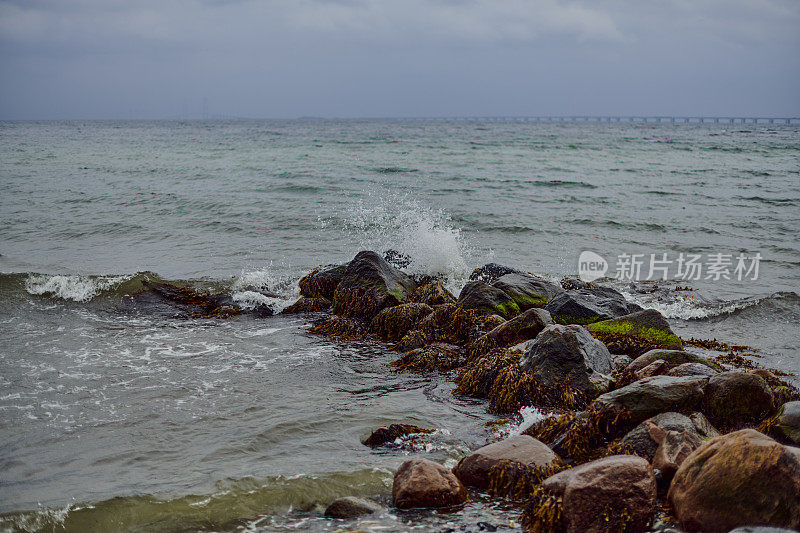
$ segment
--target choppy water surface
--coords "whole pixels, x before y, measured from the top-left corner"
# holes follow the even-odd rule
[[[758,280],[702,280],[683,283],[696,289],[681,296],[607,280],[635,300],[663,311],[680,335],[717,339],[758,348],[765,366],[800,371],[800,241],[800,128],[774,125],[573,124],[386,121],[256,121],[250,122],[136,122],[0,123],[0,453],[0,527],[36,530],[62,525],[71,530],[335,530],[343,523],[321,519],[320,508],[338,496],[356,494],[389,501],[393,470],[412,452],[449,464],[490,437],[484,405],[451,395],[452,384],[440,377],[393,373],[385,364],[396,356],[380,345],[335,342],[305,334],[310,316],[238,317],[227,320],[181,319],[136,300],[144,280],[188,280],[209,290],[230,293],[242,305],[266,303],[278,310],[297,298],[296,279],[317,264],[348,261],[359,249],[397,249],[412,256],[411,271],[444,274],[455,292],[474,267],[492,260],[555,278],[575,274],[579,252],[592,249],[613,263],[619,253],[762,254]],[[519,509],[477,496],[461,514],[387,512],[354,524],[369,531],[477,528],[480,521],[513,528]],[[370,450],[358,442],[373,428],[392,422],[409,422],[438,431],[413,451]]]

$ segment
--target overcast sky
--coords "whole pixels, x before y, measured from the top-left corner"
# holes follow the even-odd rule
[[[800,116],[800,0],[605,0],[564,2],[543,0],[0,0],[0,119],[95,118],[196,118],[221,115],[259,118],[326,117],[384,117],[573,114],[727,115]]]

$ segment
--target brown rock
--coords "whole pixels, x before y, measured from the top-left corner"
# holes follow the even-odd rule
[[[730,371],[721,373],[710,377],[705,392],[703,403],[703,412],[716,424],[726,427],[741,427],[742,425],[758,423],[773,410],[773,396],[770,387],[762,377],[755,374],[738,371]]]
[[[369,437],[361,443],[367,446],[375,447],[394,442],[398,438],[411,434],[418,433],[423,433],[430,434],[435,430],[424,429],[414,425],[406,424],[391,424],[390,426],[382,427],[372,432]]]
[[[503,347],[516,344],[534,338],[546,327],[553,324],[552,318],[546,310],[534,308],[526,311],[510,320],[503,322],[477,340],[474,344],[472,352],[476,354],[483,354],[496,347]]]
[[[454,474],[438,463],[422,458],[414,458],[403,463],[397,471],[394,477],[392,494],[395,507],[400,509],[419,508],[438,508],[454,506],[465,502],[469,499],[466,489]]]
[[[332,304],[328,299],[321,297],[301,297],[293,304],[285,308],[281,314],[309,313],[312,312],[320,312],[329,310]]]
[[[382,508],[377,502],[369,499],[354,497],[351,496],[337,499],[330,504],[326,509],[324,515],[329,518],[349,519],[364,515],[380,512]]]
[[[719,371],[707,365],[700,363],[683,363],[671,369],[667,372],[667,375],[672,376],[711,376],[718,373]]]
[[[669,484],[678,468],[691,453],[701,445],[703,441],[694,433],[690,431],[677,432],[675,431],[666,431],[663,436],[659,439],[660,443],[653,458],[652,464],[653,468],[660,471],[661,475],[661,480],[665,485]]]
[[[558,456],[546,445],[534,438],[526,435],[518,435],[480,448],[461,460],[452,471],[466,485],[486,490],[489,484],[488,474],[490,469],[501,462],[507,460],[527,466],[540,467],[545,467],[558,460]]]
[[[616,455],[590,462],[547,478],[542,484],[543,488],[562,498],[562,511],[563,523],[567,533],[604,532],[615,530],[638,531],[644,530],[654,515],[656,503],[656,481],[650,464],[640,457],[629,455]]]
[[[399,340],[417,325],[422,319],[434,310],[428,305],[423,303],[407,303],[383,309],[372,320],[370,324],[370,329],[382,338],[392,341]]]
[[[689,532],[725,533],[736,527],[755,524],[800,529],[800,449],[781,445],[772,439],[752,429],[746,429],[715,438],[703,444],[684,461],[677,471],[671,485],[668,497],[682,526]]]
[[[635,373],[636,379],[641,379],[658,375],[664,374],[667,369],[667,363],[662,359],[658,359],[643,368]]]

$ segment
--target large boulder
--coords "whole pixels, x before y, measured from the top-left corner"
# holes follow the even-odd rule
[[[513,345],[534,338],[549,325],[554,325],[548,311],[533,308],[526,311],[510,320],[504,322],[499,325],[478,339],[473,346],[473,352],[478,354],[485,353],[496,347],[503,347]]]
[[[681,339],[672,331],[666,319],[656,310],[648,309],[613,319],[593,323],[586,326],[589,332],[608,346],[609,350],[615,353],[624,353],[634,357],[654,349],[671,350],[680,350],[683,346]],[[656,359],[664,359],[662,356]]]
[[[349,317],[359,317],[370,320],[384,308],[395,306],[403,302],[416,287],[415,281],[388,263],[377,253],[370,251],[363,251],[358,253],[348,266],[341,280],[336,288],[333,298],[333,312],[338,315]]]
[[[545,307],[552,298],[564,292],[561,287],[545,280],[529,274],[519,273],[509,273],[500,277],[490,285],[501,290],[511,297],[522,311],[536,307],[541,308]]]
[[[324,514],[327,518],[350,519],[365,515],[377,513],[382,510],[381,506],[375,501],[368,499],[350,496],[337,499],[330,504],[326,509]]]
[[[331,307],[331,303],[328,299],[321,297],[301,297],[293,304],[285,308],[282,312],[282,314],[309,313],[328,311]]]
[[[525,372],[530,372],[537,381],[547,388],[559,388],[566,387],[579,391],[588,401],[609,389],[611,382],[609,375],[614,369],[610,353],[602,343],[593,338],[583,327],[575,325],[551,325],[542,330],[530,344],[520,360],[520,366]]]
[[[786,439],[793,444],[800,445],[800,401],[791,401],[782,405],[777,415],[775,429],[779,436]]]
[[[490,315],[496,314],[508,319],[520,313],[519,307],[510,296],[500,289],[497,288],[480,281],[471,281],[465,285],[460,294],[457,302],[460,307],[464,309],[472,309],[482,314]]]
[[[650,524],[656,509],[656,482],[652,468],[646,460],[632,455],[615,455],[584,464],[552,476],[542,482],[542,488],[561,499],[563,529],[568,533],[581,533],[619,531],[643,531]]]
[[[728,371],[710,377],[707,386],[703,403],[703,412],[716,424],[726,427],[739,427],[749,424],[756,424],[773,411],[773,397],[771,389],[764,379],[756,374],[738,371]]]
[[[676,516],[685,530],[692,532],[725,533],[739,526],[758,524],[795,529],[800,528],[800,449],[781,445],[772,439],[752,429],[746,429],[715,438],[703,444],[682,463],[674,477],[668,495]]]
[[[546,307],[553,317],[555,322],[563,324],[588,324],[599,321],[630,314],[641,310],[640,306],[627,301],[622,294],[615,290],[607,287],[594,287],[568,291],[558,294],[550,300]]]
[[[518,435],[480,448],[462,459],[453,470],[454,474],[467,486],[472,486],[485,490],[489,485],[489,471],[503,461],[507,461],[529,467],[537,467],[544,468],[559,460],[558,456],[548,447],[536,439],[526,435]]]
[[[683,377],[655,376],[637,381],[626,386],[601,395],[592,403],[593,407],[609,416],[620,414],[624,414],[624,419],[619,427],[633,427],[641,422],[658,414],[671,411],[682,412],[691,412],[699,405],[703,398],[703,393],[709,378],[692,376]]]
[[[386,308],[379,312],[372,320],[370,324],[370,329],[380,337],[387,340],[394,341],[399,340],[411,330],[425,317],[434,311],[429,305],[422,303],[408,303]]]
[[[333,300],[335,290],[339,283],[343,278],[347,269],[347,265],[330,265],[312,270],[298,282],[300,289],[301,296],[312,298],[324,298],[330,301]]]
[[[688,416],[675,412],[663,412],[641,423],[622,437],[622,441],[630,446],[635,453],[651,461],[657,451],[659,444],[653,437],[650,428],[651,424],[661,429],[665,432],[670,431],[681,433],[686,432],[693,433],[703,440],[719,435],[707,423],[701,413],[695,413],[696,421]]]
[[[433,281],[417,287],[410,296],[410,300],[414,302],[423,303],[431,306],[456,303],[456,298],[438,281]]]
[[[718,364],[711,362],[704,358],[682,350],[653,349],[635,358],[627,367],[628,372],[638,372],[652,363],[657,360],[663,360],[666,362],[668,371],[674,369],[680,365],[689,363],[702,365],[719,372],[721,368]]]
[[[449,507],[463,503],[468,500],[468,495],[465,487],[454,474],[438,463],[422,458],[414,458],[404,462],[397,471],[394,477],[392,493],[394,506],[400,509],[419,508],[438,508]]]

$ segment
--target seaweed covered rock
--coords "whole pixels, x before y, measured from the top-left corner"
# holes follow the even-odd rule
[[[307,313],[328,311],[331,307],[331,301],[322,297],[301,297],[293,304],[285,308],[282,312],[282,314],[288,314]]]
[[[621,440],[630,446],[634,453],[651,461],[657,451],[659,444],[653,437],[649,426],[656,426],[664,431],[685,432],[690,432],[702,439],[707,439],[719,435],[704,419],[702,413],[696,413],[695,420],[683,414],[674,412],[666,412],[657,415],[643,422],[630,431]]]
[[[611,352],[637,356],[654,349],[671,350],[680,350],[683,346],[681,339],[672,331],[668,323],[658,311],[652,309],[648,309],[620,317],[593,323],[586,326],[587,330],[594,336],[606,344]],[[666,359],[661,356],[656,359]]]
[[[737,371],[728,371],[709,377],[703,404],[703,411],[715,423],[725,427],[740,427],[747,424],[756,424],[773,411],[773,396],[770,387],[762,377],[752,373]]]
[[[397,439],[412,434],[421,433],[430,434],[435,430],[424,429],[414,425],[406,424],[391,424],[391,425],[379,428],[371,433],[369,437],[362,441],[365,446],[374,447],[392,443]]]
[[[424,347],[429,341],[423,332],[419,330],[412,330],[405,334],[395,346],[395,349],[405,352]]]
[[[337,499],[330,504],[326,509],[324,515],[328,518],[349,519],[361,516],[380,512],[382,508],[378,503],[372,500],[350,496]]]
[[[437,307],[419,323],[417,328],[428,342],[445,342],[455,344],[466,344],[484,334],[484,322],[490,318],[482,315],[473,309],[466,309],[454,304],[445,304]]]
[[[401,370],[421,372],[428,371],[435,371],[446,372],[460,367],[463,363],[465,351],[464,349],[456,345],[438,342],[434,342],[423,347],[414,349],[407,352],[402,356],[389,364]]]
[[[529,274],[519,273],[509,273],[500,277],[490,285],[501,290],[509,296],[518,306],[521,312],[531,308],[544,308],[551,299],[564,291],[561,287],[545,280]]]
[[[637,372],[641,370],[652,363],[657,360],[665,360],[668,371],[673,369],[680,365],[689,363],[702,365],[715,371],[721,371],[723,369],[718,364],[710,361],[700,356],[681,350],[652,349],[637,357],[628,365],[627,370],[631,372]]]
[[[407,332],[411,330],[426,316],[434,311],[429,305],[421,303],[407,303],[386,308],[379,312],[372,320],[370,324],[370,329],[380,337],[387,340],[394,341],[401,339]]]
[[[470,281],[482,281],[487,283],[491,283],[504,275],[512,273],[520,274],[524,273],[517,269],[495,263],[489,263],[477,268],[472,272],[469,278]]]
[[[502,323],[475,341],[472,352],[476,354],[483,354],[496,347],[503,347],[516,344],[526,340],[534,338],[549,325],[554,325],[550,315],[544,309],[530,309],[515,317]]]
[[[627,301],[622,294],[615,290],[607,287],[595,287],[567,291],[557,295],[551,299],[546,308],[550,313],[555,322],[563,324],[588,324],[630,314],[641,310],[640,306]]]
[[[781,437],[796,445],[800,444],[800,401],[794,401],[785,403],[781,406],[776,417],[775,430]]]
[[[343,279],[348,265],[329,265],[327,266],[318,268],[311,271],[298,282],[300,289],[301,296],[312,298],[324,298],[330,301],[333,300],[335,290],[339,283]]]
[[[394,477],[392,493],[394,506],[400,509],[419,508],[440,508],[449,507],[463,503],[468,500],[468,495],[465,487],[454,474],[438,463],[422,458],[414,458],[404,462],[397,471]]]
[[[423,303],[431,306],[455,303],[457,298],[452,294],[438,281],[432,281],[432,282],[421,285],[414,290],[409,298],[411,302]]]
[[[682,527],[690,532],[725,533],[739,526],[758,524],[795,529],[800,527],[800,449],[782,445],[755,430],[747,429],[714,438],[703,444],[684,461],[675,475],[668,494],[668,498]]]
[[[535,493],[523,515],[523,524],[527,531],[545,531],[574,533],[620,531],[643,531],[650,523],[656,510],[656,481],[650,464],[640,457],[629,455],[615,455],[587,463],[562,472],[544,480],[541,485],[541,492]]]
[[[454,474],[467,486],[473,486],[484,490],[488,488],[490,483],[490,471],[495,467],[506,461],[529,467],[545,469],[559,460],[558,456],[546,445],[534,438],[526,435],[518,435],[485,446],[476,450],[462,459],[453,470]]]
[[[580,392],[585,399],[591,399],[607,391],[611,383],[609,375],[612,370],[612,363],[610,354],[604,345],[592,337],[583,327],[575,325],[550,325],[539,333],[520,360],[520,366],[522,370],[531,374],[535,380],[550,388],[568,387]]]
[[[510,296],[500,289],[492,286],[480,281],[471,281],[465,285],[460,294],[457,303],[461,308],[474,310],[482,314],[490,315],[496,314],[508,319],[520,313],[519,307]]]
[[[349,263],[343,276],[334,293],[333,300],[333,312],[338,315],[349,317],[359,317],[370,320],[384,308],[395,306],[403,302],[416,287],[415,283],[411,278],[388,263],[377,253],[370,251],[362,251]]]
[[[226,294],[210,294],[199,290],[193,287],[175,285],[170,283],[143,281],[143,286],[149,290],[138,297],[152,299],[169,306],[170,311],[176,311],[179,316],[187,318],[227,318],[245,313],[243,309],[233,301],[231,297]],[[263,304],[250,311],[260,317],[272,316],[273,312],[268,306]]]
[[[351,318],[339,316],[331,316],[323,320],[318,322],[308,329],[309,333],[317,334],[332,337],[341,337],[347,339],[353,339],[362,337],[368,333],[368,324],[363,320],[359,318]]]

